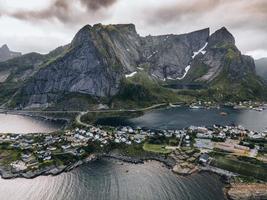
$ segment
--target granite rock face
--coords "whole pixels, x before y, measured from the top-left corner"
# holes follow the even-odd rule
[[[143,58],[142,62],[148,64],[150,74],[162,80],[171,79],[175,79],[184,75],[185,69],[190,63],[192,59],[193,52],[196,52],[204,46],[208,39],[209,35],[209,29],[203,29],[203,30],[181,35],[176,35],[154,36],[149,36],[142,39],[144,44],[142,48],[143,50]]]
[[[23,55],[19,52],[16,52],[10,51],[7,45],[6,44],[1,47],[0,48],[0,62],[1,62],[17,57]]]

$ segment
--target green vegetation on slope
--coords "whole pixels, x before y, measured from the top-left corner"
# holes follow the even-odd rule
[[[148,75],[144,72],[138,72],[136,75],[130,78],[124,79],[121,84],[121,88],[119,92],[112,100],[113,105],[116,107],[135,107],[133,106],[143,107],[158,103],[171,102],[176,102],[180,101],[184,97],[179,97],[176,93],[171,90],[164,88],[161,86],[156,82],[148,77]]]

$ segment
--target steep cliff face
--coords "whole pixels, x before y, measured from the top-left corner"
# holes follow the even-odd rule
[[[188,83],[192,83],[204,84],[208,86],[210,96],[218,101],[237,101],[251,99],[262,99],[266,94],[266,87],[264,83],[260,78],[256,76],[254,61],[252,57],[244,55],[239,51],[235,44],[235,40],[231,33],[224,27],[215,32],[209,37],[207,46],[203,54],[196,56],[192,62],[190,71],[185,79]]]
[[[240,81],[240,79],[244,78],[247,74],[251,73],[255,74],[255,66],[254,61],[251,57],[243,55],[241,53],[235,45],[235,40],[231,33],[227,29],[223,27],[222,29],[218,30],[209,37],[207,46],[205,50],[205,55],[201,54],[195,58],[192,67],[192,71],[197,70],[195,69],[204,66],[206,71],[203,71],[203,74],[199,74],[194,81],[202,81],[211,82],[223,71],[227,73],[227,77],[232,81],[236,80]]]
[[[143,62],[149,66],[149,71],[151,75],[161,80],[171,79],[178,79],[182,77],[185,72],[186,67],[189,65],[192,59],[193,53],[197,51],[203,47],[207,41],[209,36],[209,29],[205,29],[198,31],[187,34],[179,35],[152,36],[150,36],[143,38]]]
[[[19,52],[16,52],[10,51],[7,45],[6,44],[1,47],[0,48],[0,62],[1,62],[17,57],[23,55]]]
[[[169,95],[160,88],[164,85],[171,83],[178,84],[186,84],[197,83],[204,84],[211,88],[221,84],[225,86],[225,82],[240,83],[240,81],[248,82],[248,77],[258,83],[255,77],[255,67],[253,59],[247,56],[243,56],[235,45],[235,40],[225,27],[210,35],[209,29],[205,29],[181,35],[174,35],[152,36],[142,37],[138,35],[133,24],[106,25],[98,24],[93,26],[87,25],[78,32],[70,44],[57,49],[46,55],[40,55],[40,58],[31,60],[33,61],[28,65],[26,61],[29,56],[23,57],[21,63],[25,66],[25,70],[17,70],[22,68],[17,67],[7,79],[12,81],[16,81],[15,77],[20,73],[24,73],[23,84],[16,90],[14,100],[16,104],[25,107],[45,107],[50,106],[61,101],[65,96],[73,94],[82,94],[99,99],[111,99],[115,96],[120,96],[126,99],[129,93],[128,88],[138,93],[139,89],[143,95],[135,96],[130,95],[134,100],[138,96],[138,101],[142,101],[142,96],[146,99],[161,99],[160,94]],[[2,66],[10,66],[10,62],[0,65],[0,70],[6,68]],[[6,83],[8,81],[3,81],[2,88]],[[150,93],[151,97],[147,97]]]

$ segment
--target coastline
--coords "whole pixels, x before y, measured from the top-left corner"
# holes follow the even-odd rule
[[[156,161],[162,163],[166,167],[171,170],[174,176],[184,176],[184,177],[193,175],[193,174],[206,172],[211,174],[215,174],[220,177],[222,182],[224,185],[223,191],[226,199],[237,200],[247,200],[253,197],[261,199],[257,197],[267,197],[267,190],[265,191],[267,188],[267,184],[258,184],[252,183],[254,184],[249,183],[243,184],[232,182],[231,178],[232,178],[233,174],[229,173],[222,173],[222,171],[218,171],[203,167],[197,168],[197,170],[192,173],[184,174],[179,174],[174,172],[173,168],[176,164],[174,160],[170,157],[164,158],[161,155],[149,156],[141,158],[125,156],[119,154],[109,153],[104,153],[102,154],[92,154],[86,158],[78,161],[67,166],[61,165],[63,166],[52,166],[39,170],[32,172],[19,173],[15,174],[6,171],[0,168],[0,175],[2,179],[13,179],[20,178],[33,179],[39,176],[56,176],[62,174],[60,173],[68,172],[82,165],[102,158],[107,159],[112,159],[117,160],[128,163],[135,164],[143,164],[148,161]],[[259,192],[257,186],[261,186]],[[256,186],[255,187],[251,189],[252,186]]]
[[[1,178],[5,179],[9,179],[22,178],[31,179],[35,178],[39,176],[46,176],[50,175],[55,176],[65,172],[68,172],[82,165],[102,158],[113,159],[128,163],[135,164],[143,164],[148,161],[156,161],[162,163],[166,167],[171,170],[175,175],[184,176],[189,176],[195,173],[208,172],[216,174],[220,176],[226,180],[229,180],[229,178],[232,177],[231,173],[228,177],[227,174],[221,173],[218,171],[213,170],[206,168],[198,168],[198,170],[194,171],[194,173],[183,174],[179,174],[173,171],[173,167],[177,164],[174,159],[170,157],[164,158],[164,156],[160,155],[151,155],[143,157],[132,157],[114,153],[100,153],[102,154],[96,153],[98,154],[92,154],[86,158],[78,161],[69,165],[65,165],[57,166],[53,165],[39,170],[33,171],[24,172],[16,173],[12,173],[12,172],[0,167],[0,174]]]
[[[170,169],[175,165],[175,161],[169,158],[165,159],[164,160],[163,156],[157,155],[140,158],[134,157],[125,156],[118,154],[108,153],[104,153],[102,154],[92,154],[86,158],[66,166],[65,165],[57,166],[53,165],[39,170],[33,171],[23,172],[17,173],[13,173],[10,171],[0,167],[0,174],[1,178],[6,179],[24,178],[28,179],[32,179],[36,177],[44,175],[45,176],[50,175],[55,176],[60,174],[64,172],[68,172],[84,164],[103,158],[114,159],[133,164],[144,164],[145,161],[153,160],[156,161],[163,163],[166,167]]]
[[[110,153],[105,153],[93,154],[88,157],[87,158],[68,165],[64,165],[58,166],[52,165],[48,167],[43,168],[39,170],[26,172],[22,173],[13,174],[8,172],[8,170],[2,169],[0,166],[0,174],[3,179],[10,179],[21,178],[32,179],[39,176],[55,176],[65,172],[68,172],[86,163],[99,159],[103,158],[114,159],[129,163],[136,164],[143,164],[147,161],[154,160],[164,164],[167,168],[171,169],[174,175],[185,176],[189,176],[196,173],[206,172],[219,175],[223,179],[221,179],[224,184],[225,182],[225,194],[229,199],[229,191],[233,191],[231,189],[236,187],[235,182],[232,182],[231,177],[236,175],[234,174],[230,174],[226,171],[218,171],[218,170],[205,167],[199,167],[191,173],[185,174],[181,174],[174,172],[173,168],[176,164],[178,165],[183,163],[175,163],[175,161],[171,160],[169,156],[167,158],[162,155],[153,155],[142,157],[138,157],[132,156],[134,157],[120,155],[115,153],[109,152]],[[38,118],[38,117],[42,118],[42,117],[34,115],[19,113],[15,113],[15,115],[23,115]],[[251,183],[247,183],[247,185],[251,185]],[[14,114],[13,112],[9,114]]]

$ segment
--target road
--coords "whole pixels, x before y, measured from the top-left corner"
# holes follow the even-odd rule
[[[100,113],[117,112],[138,112],[142,111],[142,112],[157,108],[159,107],[169,105],[165,103],[161,103],[163,104],[156,104],[148,107],[136,109],[123,109],[107,110],[93,110],[84,112],[80,112],[77,116],[76,119],[76,123],[77,123],[83,126],[87,127],[91,127],[91,125],[83,122],[81,120],[82,116],[87,114],[90,113]]]

